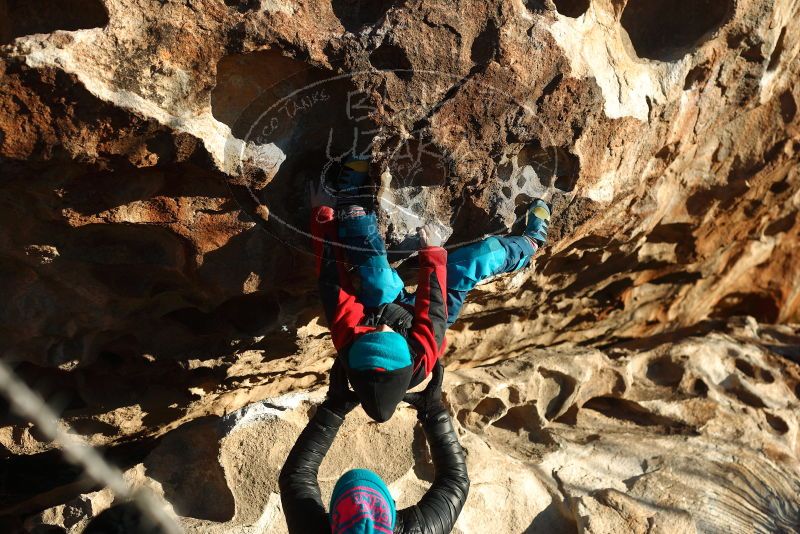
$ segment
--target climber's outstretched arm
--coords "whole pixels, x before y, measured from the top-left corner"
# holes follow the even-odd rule
[[[319,407],[299,437],[289,454],[279,476],[279,485],[282,504],[290,534],[323,533],[330,534],[330,525],[321,497],[318,481],[318,470],[347,414],[359,404],[353,391],[349,389],[342,363],[336,358],[330,373],[330,385],[326,399]]]
[[[470,483],[468,475],[464,451],[459,442],[449,414],[445,408],[438,413],[431,414],[421,422],[429,444],[435,469],[435,478],[431,487],[416,506],[406,510],[414,510],[414,515],[419,518],[419,523],[425,526],[423,532],[434,534],[445,534],[450,533],[463,507],[468,495]],[[404,509],[400,514],[406,514]]]
[[[323,405],[319,406],[316,413],[301,434],[288,456],[279,476],[279,485],[282,505],[290,533],[330,533],[330,525],[322,500],[317,478],[319,467],[333,442],[344,419]]]
[[[429,444],[435,469],[435,478],[433,484],[417,505],[398,512],[396,532],[423,532],[431,534],[445,534],[450,533],[467,499],[470,484],[464,451],[459,442],[449,414],[441,401],[441,385],[443,374],[441,363],[437,362],[432,374],[431,381],[423,393],[407,394],[406,400],[418,409],[418,416]]]
[[[313,205],[316,198],[312,195],[311,229],[321,298],[335,348],[339,351],[352,340],[355,328],[364,317],[364,306],[355,298],[355,291],[349,279],[341,253],[337,248],[337,224],[333,207],[325,205]]]
[[[447,325],[447,251],[441,247],[441,238],[433,237],[433,228],[427,225],[420,230],[420,237],[423,248],[419,252],[419,265],[418,286],[415,298],[415,307],[414,318],[409,335],[409,343],[415,354],[415,361],[424,366],[426,376],[430,373],[443,350]]]

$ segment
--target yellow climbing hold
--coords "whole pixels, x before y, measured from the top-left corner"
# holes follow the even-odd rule
[[[542,206],[536,206],[533,211],[533,215],[538,218],[546,221],[550,220],[550,213],[548,209]]]
[[[357,172],[366,173],[369,169],[369,162],[362,160],[355,160],[347,162],[343,165]]]

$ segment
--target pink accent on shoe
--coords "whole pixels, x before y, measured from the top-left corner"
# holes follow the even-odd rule
[[[366,216],[366,211],[363,207],[355,205],[347,207],[346,211],[341,212],[341,219],[348,219],[362,217]]]
[[[532,238],[528,236],[523,234],[524,237],[530,242],[534,249],[533,255],[535,255],[538,250],[539,246],[537,242]]]

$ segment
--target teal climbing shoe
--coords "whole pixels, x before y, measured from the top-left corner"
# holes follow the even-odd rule
[[[540,199],[536,199],[531,205],[528,210],[526,227],[523,234],[532,239],[541,247],[545,245],[547,238],[549,223],[551,216],[551,208],[546,202]]]
[[[342,165],[340,173],[337,179],[336,187],[340,195],[349,196],[357,195],[362,187],[366,184],[369,178],[369,169],[370,163],[369,159],[360,157],[353,157],[344,162]]]

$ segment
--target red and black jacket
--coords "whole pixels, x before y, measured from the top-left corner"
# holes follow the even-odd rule
[[[346,357],[352,343],[358,335],[374,331],[380,324],[386,324],[406,338],[414,358],[414,371],[410,387],[414,387],[425,379],[444,350],[447,314],[446,305],[446,273],[447,251],[440,247],[428,247],[419,251],[419,274],[414,306],[396,303],[385,304],[377,308],[367,308],[358,300],[348,272],[345,251],[337,243],[337,223],[333,209],[325,205],[313,209],[311,224],[314,250],[317,257],[317,269],[321,297],[334,345],[340,356]]]

